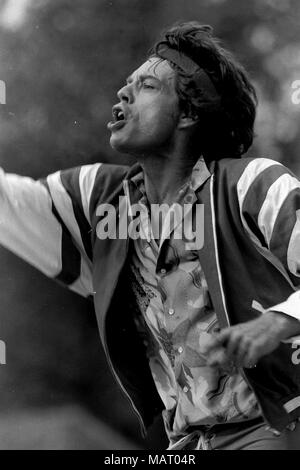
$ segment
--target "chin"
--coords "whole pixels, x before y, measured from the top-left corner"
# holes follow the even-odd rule
[[[113,133],[110,138],[110,146],[115,150],[119,152],[124,152],[124,148],[126,147],[125,143],[118,139]]]
[[[130,155],[136,158],[140,156],[141,158],[149,154],[152,154],[154,149],[157,147],[152,140],[145,140],[147,139],[142,140],[132,139],[128,139],[122,138],[122,136],[117,133],[113,133],[110,138],[110,146],[115,150],[121,153]]]
[[[123,140],[117,136],[113,134],[112,135],[110,139],[110,146],[115,150],[121,153],[132,155],[136,154],[135,147],[132,145],[127,141]]]

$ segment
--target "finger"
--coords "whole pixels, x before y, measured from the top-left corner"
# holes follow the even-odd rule
[[[222,330],[218,333],[217,333],[216,337],[221,345],[227,342],[230,336],[234,330],[235,327],[229,327]]]
[[[219,366],[223,365],[228,363],[228,358],[224,349],[225,348],[219,348],[211,353],[208,358],[207,360],[207,364],[212,367]]]
[[[240,347],[240,346],[242,339],[240,332],[235,330],[232,330],[228,336],[227,343],[225,347],[226,348],[226,352],[229,358],[235,358],[236,355]]]
[[[244,356],[243,361],[243,367],[247,368],[251,368],[255,367],[257,362],[259,358],[259,352],[257,347],[255,346],[251,346],[253,347],[250,347],[246,355]]]
[[[219,364],[219,362],[223,360],[223,356],[224,352],[221,348],[217,348],[219,349],[216,349],[209,354],[208,353],[207,360],[207,364],[210,366],[214,366],[218,364]]]
[[[211,336],[211,341],[207,341],[205,345],[205,349],[204,353],[209,354],[212,350],[220,348],[227,340],[230,333],[231,328],[227,328],[218,333]]]
[[[224,351],[220,352],[219,350],[218,354],[215,354],[211,360],[207,365],[214,368],[222,369],[222,372],[227,374],[230,375],[234,371],[235,367],[234,363],[228,359],[225,352]]]
[[[249,341],[248,341],[244,339],[240,341],[240,342],[232,357],[233,362],[235,363],[237,367],[243,367],[243,364],[245,364],[249,353],[249,347],[250,349]]]

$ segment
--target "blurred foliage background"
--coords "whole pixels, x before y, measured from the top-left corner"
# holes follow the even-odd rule
[[[283,162],[300,177],[300,105],[292,102],[292,83],[300,78],[300,0],[139,0],[0,0],[0,79],[6,83],[6,104],[0,104],[0,163],[5,170],[38,178],[58,169],[100,161],[129,162],[128,157],[116,154],[109,147],[106,126],[111,114],[111,105],[116,102],[116,92],[130,73],[146,58],[147,51],[161,30],[176,21],[195,20],[212,25],[225,46],[231,49],[247,68],[258,91],[259,101],[255,143],[248,154],[269,157]],[[126,401],[115,384],[107,367],[99,339],[93,309],[85,300],[59,287],[13,255],[1,248],[0,287],[0,338],[7,343],[7,365],[0,365],[0,448],[101,448],[105,449],[164,448],[166,443],[159,420],[152,428],[146,442],[141,439],[137,422]]]

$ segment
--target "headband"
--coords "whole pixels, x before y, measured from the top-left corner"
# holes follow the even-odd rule
[[[158,46],[157,53],[162,59],[165,59],[173,63],[177,66],[183,71],[193,76],[193,78],[198,87],[205,91],[205,97],[210,101],[220,101],[220,96],[217,91],[211,79],[204,69],[203,69],[187,55],[176,49],[171,48],[163,43]]]

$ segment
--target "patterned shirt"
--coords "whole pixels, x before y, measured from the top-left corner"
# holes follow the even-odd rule
[[[140,236],[134,240],[131,258],[131,281],[139,312],[136,316],[136,323],[146,345],[150,368],[158,391],[165,407],[163,414],[166,429],[170,442],[175,441],[188,432],[188,426],[207,425],[249,419],[259,416],[260,412],[255,395],[237,369],[225,369],[208,366],[206,357],[202,349],[208,337],[219,329],[217,318],[211,302],[205,277],[196,250],[186,249],[187,235],[189,240],[193,233],[182,230],[183,237],[174,237],[174,229],[184,221],[165,217],[160,243],[155,240],[151,231],[150,212],[143,211],[140,220]],[[195,192],[202,183],[207,171],[204,161],[200,159],[195,166],[190,180],[179,192],[176,204],[194,204],[196,200]],[[130,193],[138,188],[141,194],[140,203],[149,208],[143,184],[142,172],[125,186],[125,193],[128,198],[130,208]]]

